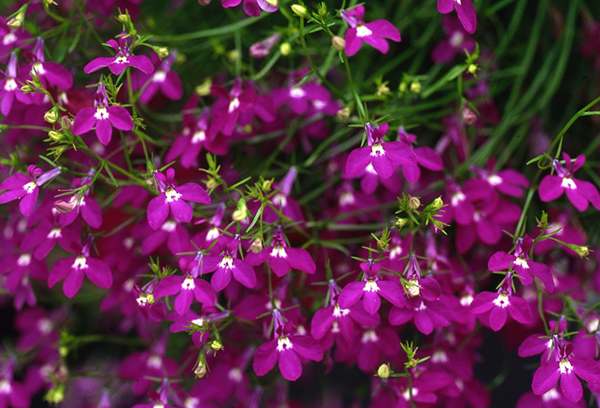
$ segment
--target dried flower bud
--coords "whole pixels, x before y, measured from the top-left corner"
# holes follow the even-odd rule
[[[193,371],[196,378],[200,379],[204,377],[207,373],[207,366],[205,362],[203,361],[199,361]]]
[[[388,379],[390,375],[390,369],[389,364],[383,364],[381,365],[380,365],[377,371],[377,376],[383,380],[385,380],[384,381]]]
[[[61,127],[62,129],[67,130],[71,130],[73,121],[68,117],[64,116],[63,115],[60,119]]]
[[[72,201],[57,200],[54,204],[54,209],[59,212],[59,213],[64,214],[68,213],[72,211],[76,208],[76,204],[74,200]]]
[[[408,207],[412,210],[417,210],[421,205],[420,199],[416,197],[413,197],[411,196],[408,201]]]
[[[58,114],[55,108],[52,109],[47,111],[44,115],[44,120],[49,123],[52,124],[53,124],[57,121],[58,117]]]
[[[462,115],[464,123],[467,125],[472,126],[470,125],[476,124],[475,123],[477,119],[476,115],[470,110],[466,104],[463,107]]]
[[[286,56],[290,54],[291,52],[291,45],[287,42],[285,42],[280,45],[280,52],[282,56]]]
[[[298,4],[293,4],[291,7],[292,11],[298,16],[304,18],[308,17],[308,12],[306,8],[305,7]]]
[[[341,37],[337,36],[333,36],[332,39],[332,46],[338,51],[343,51],[345,48],[345,40]]]

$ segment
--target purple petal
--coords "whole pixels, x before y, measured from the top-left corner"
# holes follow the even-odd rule
[[[93,228],[99,228],[102,223],[102,213],[100,207],[95,200],[86,197],[85,201],[85,205],[80,207],[82,216],[88,225]]]
[[[321,361],[323,357],[323,350],[319,343],[309,336],[290,336],[290,340],[293,346],[293,350],[301,356],[307,359],[315,361]]]
[[[380,19],[381,20],[376,20],[364,25],[371,30],[375,36],[386,38],[396,42],[400,42],[401,40],[400,32],[393,24],[386,20]]]
[[[89,74],[94,72],[100,69],[107,67],[115,61],[115,57],[100,57],[93,60],[87,64],[84,68],[84,73]]]
[[[204,204],[210,204],[211,201],[209,196],[205,190],[202,187],[195,183],[187,183],[180,186],[176,187],[176,191],[181,194],[184,200]]]
[[[206,306],[213,306],[216,302],[216,296],[215,292],[211,286],[205,280],[201,279],[194,279],[195,286],[194,293],[196,300]]]
[[[314,261],[310,255],[307,250],[298,248],[291,248],[287,247],[286,251],[288,255],[287,261],[291,268],[304,272],[308,274],[314,274],[316,270],[316,266]]]
[[[214,272],[211,278],[211,284],[215,291],[220,291],[229,285],[232,276],[231,272],[228,268],[220,267]]]
[[[72,126],[72,130],[73,134],[77,135],[81,135],[91,130],[96,122],[95,114],[96,110],[92,108],[84,108],[79,111],[75,117]]]
[[[297,355],[293,349],[285,349],[280,353],[279,360],[279,365],[280,371],[282,375],[286,380],[291,381],[296,381],[302,374],[302,366],[299,359]]]
[[[47,79],[49,83],[63,89],[67,90],[71,88],[73,84],[73,78],[69,71],[65,68],[59,64],[54,62],[44,62],[43,65],[45,72],[43,76]]]
[[[234,264],[233,275],[236,280],[246,287],[252,289],[256,284],[256,275],[253,267],[247,263],[239,259],[235,259]]]
[[[349,155],[345,165],[343,178],[354,178],[358,177],[363,174],[366,168],[371,162],[372,158],[370,154],[371,149],[368,147],[364,147],[353,150]]]
[[[439,12],[443,14],[447,14],[453,11],[454,9],[454,0],[438,0],[437,4],[437,8]]]
[[[147,56],[143,55],[131,56],[131,54],[128,58],[131,66],[136,68],[147,74],[152,74],[154,71],[154,67],[151,61]]]
[[[562,178],[552,175],[546,175],[542,180],[539,187],[539,195],[541,200],[545,202],[553,201],[560,197],[563,193],[564,189],[561,184],[562,184]]]
[[[112,286],[113,282],[112,274],[107,264],[100,260],[91,258],[87,258],[88,268],[84,270],[88,279],[97,286],[103,289],[108,289]]]
[[[378,311],[381,305],[381,299],[378,294],[372,291],[365,291],[364,294],[362,304],[366,312],[374,316]]]
[[[179,294],[175,299],[174,303],[175,311],[181,316],[185,314],[190,308],[194,298],[194,295],[192,290],[182,288]]]
[[[564,397],[568,400],[575,403],[580,401],[583,396],[583,390],[580,382],[575,373],[571,372],[567,372],[560,375],[561,390]]]
[[[484,313],[488,311],[494,307],[494,301],[498,295],[494,292],[482,292],[475,296],[475,297],[470,305],[470,309],[471,313],[478,314]]]
[[[319,339],[323,338],[331,328],[333,324],[334,320],[333,313],[333,308],[334,307],[331,306],[318,310],[314,315],[311,322],[311,334],[314,338]]]
[[[492,308],[489,318],[490,327],[495,331],[502,329],[506,322],[507,318],[507,312],[506,307],[499,307],[497,306]]]
[[[154,290],[153,294],[156,299],[159,299],[168,296],[172,296],[181,291],[181,287],[183,282],[185,278],[182,276],[175,276],[171,275],[165,277],[159,282]]]
[[[549,362],[542,364],[536,371],[534,375],[532,385],[532,389],[535,395],[542,395],[544,394],[556,386],[560,377],[559,366],[558,361],[549,361]]]
[[[193,211],[190,205],[181,199],[177,199],[167,204],[171,210],[171,212],[175,218],[181,222],[189,223],[193,216]]]
[[[156,230],[159,229],[167,218],[169,213],[169,207],[165,200],[165,195],[161,194],[150,201],[147,208],[147,217],[148,223],[152,229]]]
[[[84,274],[83,270],[78,268],[71,268],[71,272],[67,275],[63,284],[63,292],[70,300],[77,294],[80,289],[83,282]]]
[[[476,31],[477,25],[477,18],[475,10],[473,5],[470,0],[462,0],[461,3],[456,3],[456,10],[460,21],[465,29],[468,33],[472,34]]]
[[[120,130],[126,131],[133,130],[134,124],[130,114],[125,108],[117,106],[107,107],[108,114],[109,114],[108,118],[111,124],[116,128]]]
[[[510,296],[508,310],[512,318],[521,323],[526,324],[530,324],[532,320],[531,310],[529,304],[523,299],[519,297],[515,296]]]
[[[380,289],[378,293],[384,298],[394,305],[399,307],[403,307],[405,303],[405,297],[404,292],[396,282],[390,281],[381,280],[376,282]]]
[[[428,335],[433,332],[434,327],[433,323],[426,310],[416,310],[414,316],[414,321],[415,325],[420,332],[426,335]]]
[[[491,271],[508,271],[514,260],[515,260],[515,256],[509,254],[505,252],[499,251],[494,254],[488,261],[488,269]]]
[[[113,129],[108,119],[101,119],[96,121],[96,128],[95,132],[100,142],[105,146],[107,146],[111,140],[113,131]]]
[[[74,261],[73,257],[68,258],[64,258],[57,260],[52,269],[48,278],[48,287],[51,288],[57,284],[60,281],[65,278],[67,274],[71,271],[71,266]]]
[[[253,368],[257,376],[264,376],[274,367],[277,362],[279,357],[279,353],[276,348],[277,348],[277,340],[272,340],[257,348],[254,355],[253,364]]]
[[[357,36],[357,28],[349,28],[345,35],[345,50],[346,54],[350,57],[356,54],[362,46],[363,40]]]
[[[355,304],[360,300],[364,293],[365,282],[361,281],[362,282],[352,282],[346,285],[342,291],[339,297],[338,301],[341,308],[348,308]]]

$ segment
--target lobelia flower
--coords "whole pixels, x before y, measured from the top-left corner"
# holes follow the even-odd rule
[[[71,228],[65,228],[60,225],[58,212],[52,208],[52,213],[53,221],[44,220],[26,236],[21,247],[26,252],[32,252],[37,260],[43,260],[50,253],[57,243],[63,249],[69,252],[76,252],[76,248],[81,247],[81,241],[78,233]]]
[[[408,146],[401,141],[389,142],[383,142],[383,138],[389,129],[387,122],[380,125],[373,125],[367,122],[365,129],[367,134],[368,146],[355,149],[349,155],[345,166],[343,178],[355,178],[359,177],[371,169],[381,177],[385,179],[391,177],[396,170],[402,165],[415,165],[417,162],[416,156]]]
[[[40,36],[36,42],[33,52],[34,55],[31,70],[31,74],[35,73],[44,85],[48,83],[57,87],[67,90],[71,88],[73,84],[73,78],[70,72],[61,65],[54,62],[46,62],[44,54],[44,41]]]
[[[249,16],[254,17],[259,17],[261,13],[261,10],[270,13],[274,12],[278,10],[278,0],[243,0],[243,9],[245,13]],[[242,0],[222,0],[222,6],[226,8],[238,7]]]
[[[475,314],[481,315],[485,315],[488,319],[489,326],[495,331],[499,330],[505,325],[508,315],[518,322],[524,324],[530,324],[532,320],[531,312],[529,304],[523,299],[517,296],[512,293],[512,282],[513,276],[511,272],[508,272],[497,293],[491,292],[482,292],[476,295],[470,305],[470,311]]]
[[[178,74],[171,70],[174,62],[177,56],[177,52],[172,52],[168,57],[161,61],[156,57],[152,58],[157,60],[158,68],[152,75],[147,76],[143,74],[139,74],[140,78],[140,84],[143,84],[140,96],[140,101],[147,105],[159,91],[169,99],[174,100],[180,100],[183,94],[183,88],[181,80]]]
[[[445,63],[451,61],[456,54],[465,54],[465,52],[473,53],[476,47],[476,42],[462,26],[458,20],[453,16],[444,16],[442,19],[442,26],[447,38],[436,45],[433,50],[431,56],[434,62],[439,63]]]
[[[549,293],[554,292],[554,279],[548,267],[544,264],[538,262],[530,261],[529,254],[532,244],[532,239],[527,235],[523,238],[517,238],[514,255],[501,251],[497,252],[488,260],[488,269],[491,271],[505,271],[512,270],[517,274],[524,285],[532,285],[534,277],[538,277],[543,283]]]
[[[102,211],[99,205],[90,195],[91,190],[88,187],[83,193],[79,192],[72,195],[68,201],[57,200],[54,204],[54,208],[60,212],[60,226],[65,227],[72,224],[77,218],[79,214],[87,224],[93,228],[99,228],[102,224]],[[94,171],[93,169],[88,173],[92,173],[87,177],[74,179],[72,184],[76,188],[85,186],[91,183]]]
[[[270,199],[275,207],[285,216],[294,221],[301,221],[305,219],[301,208],[295,199],[290,197],[291,191],[297,176],[297,171],[296,167],[292,166],[281,181],[274,184],[273,189],[282,189]],[[263,209],[263,221],[266,222],[273,223],[278,221],[280,217],[278,213],[274,211],[271,207],[268,206]],[[254,201],[249,206],[249,208],[254,214],[258,209],[258,202]]]
[[[134,129],[134,124],[131,116],[125,108],[120,106],[109,106],[104,83],[100,82],[97,89],[94,99],[94,108],[82,108],[76,115],[73,122],[72,129],[73,134],[80,135],[87,133],[95,126],[95,132],[100,142],[106,147],[112,139],[113,127],[123,131],[128,131]]]
[[[104,261],[90,257],[90,252],[92,241],[89,238],[77,256],[59,259],[54,265],[48,278],[48,287],[52,288],[60,281],[64,279],[63,288],[63,293],[70,299],[74,297],[80,289],[83,282],[84,275],[95,285],[103,289],[108,289],[112,286],[113,280],[112,274],[110,269]]]
[[[370,260],[359,265],[365,276],[363,282],[351,282],[344,287],[339,297],[339,306],[344,309],[349,308],[361,300],[364,308],[366,312],[372,315],[377,313],[381,304],[380,295],[394,305],[399,307],[403,307],[405,303],[405,297],[403,292],[398,283],[388,280],[381,280],[378,275],[381,265]]]
[[[588,358],[577,357],[573,351],[573,344],[567,344],[556,335],[552,339],[554,348],[553,354],[548,361],[544,361],[534,374],[532,388],[535,395],[543,395],[552,389],[556,387],[559,381],[562,394],[568,400],[572,402],[578,402],[583,396],[583,390],[578,377],[592,384],[600,382],[600,366],[598,362]]]
[[[227,136],[231,135],[239,119],[241,114],[251,113],[256,103],[257,96],[255,92],[253,83],[243,81],[238,77],[234,83],[231,93],[229,93],[222,87],[218,85],[213,85],[210,92],[218,98],[212,108],[212,117],[210,133],[214,134],[220,131]]]
[[[60,174],[62,168],[58,167],[45,172],[33,165],[29,165],[27,171],[27,176],[21,173],[16,173],[2,181],[0,184],[0,191],[5,191],[0,194],[0,204],[4,204],[15,200],[19,200],[19,209],[22,215],[27,216],[31,215],[35,207],[39,193],[39,187],[51,180]]]
[[[0,111],[5,117],[9,115],[13,106],[15,99],[20,102],[26,104],[31,104],[33,101],[31,95],[24,93],[21,89],[17,72],[17,58],[15,53],[13,52],[10,56],[6,72],[3,72],[4,78],[0,82]]]
[[[246,257],[246,262],[253,266],[257,266],[266,262],[278,277],[283,277],[292,269],[300,271],[309,274],[314,274],[316,270],[316,266],[308,251],[304,249],[288,247],[281,231],[277,231],[273,238],[270,246],[265,246],[259,253],[249,252]]]
[[[483,169],[473,165],[472,169],[480,178],[487,181],[490,185],[492,187],[506,195],[514,197],[521,197],[523,194],[523,189],[529,187],[529,183],[526,177],[519,172],[513,169],[506,169],[496,172],[490,169]],[[490,167],[492,167],[494,163],[490,160]]]
[[[142,247],[142,253],[148,255],[158,250],[166,244],[170,252],[174,255],[180,252],[185,252],[190,239],[188,231],[181,223],[176,220],[171,219],[164,222],[159,229],[148,231],[148,226],[144,226],[144,230],[139,232],[143,236]]]
[[[147,218],[149,226],[155,230],[162,226],[170,213],[180,222],[190,222],[193,216],[193,211],[190,205],[185,201],[189,201],[204,204],[210,204],[210,198],[206,191],[196,183],[187,183],[177,187],[174,183],[175,172],[172,168],[168,168],[165,175],[155,170],[154,175],[161,194],[151,200],[148,205],[147,210]]]
[[[206,306],[213,306],[216,301],[216,296],[212,287],[204,280],[198,278],[198,269],[193,269],[184,276],[176,275],[165,276],[156,286],[153,293],[155,298],[158,299],[168,296],[178,295],[175,299],[174,306],[177,313],[182,316],[189,310],[194,299]]]
[[[31,287],[30,278],[41,281],[45,281],[48,276],[47,267],[45,263],[33,258],[31,251],[27,251],[22,248],[27,247],[22,243],[20,252],[13,254],[9,253],[4,256],[0,263],[0,276],[4,276],[6,288],[10,294],[15,296],[14,302],[18,310],[26,303],[30,306],[35,306],[37,301]]]
[[[548,361],[553,348],[553,340],[544,333],[544,334],[535,333],[527,337],[520,345],[518,349],[518,355],[523,358],[541,354],[541,361],[543,362]],[[559,321],[549,321],[550,332],[554,334],[561,335],[564,333],[567,327],[567,321],[565,317],[561,316]]]
[[[265,376],[279,361],[279,368],[282,375],[287,381],[296,381],[302,374],[302,366],[300,357],[315,361],[321,361],[323,357],[323,351],[319,344],[311,336],[297,335],[290,335],[288,328],[284,327],[283,319],[279,310],[273,310],[274,335],[274,339],[263,344],[256,349],[253,361],[253,368],[257,376]]]
[[[237,236],[223,248],[221,255],[217,256],[209,255],[204,257],[203,272],[208,273],[214,272],[211,281],[211,285],[216,291],[220,291],[226,288],[229,284],[232,277],[244,286],[251,289],[256,285],[256,275],[253,267],[244,260],[237,257],[238,250],[240,243]]]
[[[125,33],[121,33],[118,38],[118,42],[113,38],[106,43],[115,50],[116,54],[114,57],[98,57],[87,64],[84,68],[84,73],[89,74],[107,67],[115,75],[120,75],[128,67],[134,67],[147,74],[152,74],[154,70],[154,67],[151,61],[147,56],[141,55],[131,55],[129,40]]]
[[[349,344],[345,346],[340,342],[341,348],[346,348],[345,352],[350,354],[352,360],[356,359],[359,367],[363,372],[371,373],[376,369],[383,359],[387,362],[396,357],[400,350],[400,340],[397,333],[389,327],[378,327],[376,328],[365,328],[361,335],[357,336],[354,343]]]
[[[450,14],[455,8],[460,21],[465,30],[472,35],[476,31],[477,25],[477,18],[474,6],[470,0],[438,0],[437,5],[438,11],[443,14]]]
[[[600,210],[600,195],[597,189],[592,183],[585,181],[572,178],[574,173],[584,165],[585,161],[585,155],[580,155],[573,161],[567,153],[563,153],[563,158],[565,162],[565,167],[557,160],[554,161],[553,165],[557,175],[546,175],[542,180],[539,187],[539,195],[541,200],[545,202],[553,201],[559,198],[565,192],[569,200],[578,211],[585,211],[588,207],[590,203],[598,210]]]
[[[389,49],[389,45],[386,39],[396,42],[400,42],[401,38],[399,30],[392,24],[388,21],[382,19],[373,21],[369,23],[365,23],[364,18],[365,9],[363,4],[352,9],[341,11],[341,16],[346,23],[350,26],[345,35],[345,51],[348,56],[353,56],[358,52],[364,42],[365,42],[386,55]]]
[[[27,408],[30,406],[30,401],[31,397],[26,386],[18,382],[14,381],[13,375],[17,362],[16,358],[10,358],[3,366],[0,370],[0,407]]]

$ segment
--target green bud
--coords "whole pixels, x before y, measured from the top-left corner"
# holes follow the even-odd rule
[[[422,87],[420,83],[421,82],[415,81],[411,83],[410,87],[410,91],[415,94],[419,94],[421,92],[422,88]]]
[[[377,377],[378,377],[385,381],[386,380],[390,377],[390,368],[389,364],[384,364],[380,365],[377,371]]]
[[[468,72],[473,75],[475,75],[479,68],[478,67],[476,64],[470,64],[468,68]]]
[[[64,140],[65,139],[63,134],[57,131],[49,131],[48,133],[48,137],[54,142],[60,142]]]
[[[117,16],[117,20],[122,23],[122,24],[127,25],[131,23],[130,17],[126,14],[120,14]]]
[[[211,348],[216,351],[219,351],[224,349],[224,347],[220,340],[214,340],[211,344]]]
[[[45,113],[44,116],[44,120],[49,123],[52,124],[54,124],[58,119],[58,112],[53,108]]]
[[[280,52],[282,56],[288,56],[291,52],[292,49],[291,46],[288,42],[285,42],[280,45]]]
[[[241,198],[238,202],[237,206],[235,211],[233,212],[232,217],[234,221],[239,222],[245,219],[248,215],[248,210],[245,199]]]
[[[403,228],[408,222],[408,219],[404,218],[398,218],[395,224],[399,229]]]
[[[45,397],[46,401],[47,401],[52,404],[57,404],[61,403],[64,399],[64,391],[65,385],[63,384],[57,384],[52,388],[48,391]]]
[[[212,80],[208,77],[203,83],[199,85],[195,88],[195,92],[200,96],[206,96],[210,94],[210,90],[212,85]]]
[[[265,0],[269,5],[273,7],[277,7],[278,5],[278,0]]]
[[[339,51],[343,51],[345,48],[345,40],[342,38],[338,36],[333,36],[332,39],[332,45],[335,50]]]
[[[298,4],[293,4],[291,7],[292,11],[298,16],[304,18],[308,17],[308,13],[307,9],[303,6]]]
[[[163,59],[169,56],[169,52],[168,48],[164,47],[159,47],[156,51],[158,55],[161,59]]]
[[[431,210],[436,211],[437,211],[443,207],[444,206],[443,199],[442,201],[441,197],[438,197],[428,206]]]

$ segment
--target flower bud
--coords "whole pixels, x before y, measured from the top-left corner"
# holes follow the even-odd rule
[[[54,204],[54,209],[59,212],[59,213],[64,214],[68,213],[72,211],[76,208],[76,204],[74,200],[73,201],[57,200]]]
[[[19,13],[14,17],[8,20],[7,24],[11,29],[15,29],[19,28],[23,25],[24,19],[24,13]]]
[[[232,217],[234,221],[239,222],[245,219],[248,215],[248,211],[245,199],[244,200],[243,198],[239,200],[235,211],[233,212]]]
[[[64,399],[64,384],[57,384],[57,385],[50,389],[47,393],[45,397],[46,401],[52,404],[57,404],[61,403]]]
[[[421,82],[415,81],[411,83],[410,87],[410,91],[415,94],[419,94],[421,92],[422,88],[422,87],[420,83]]]
[[[61,124],[61,128],[65,130],[71,130],[72,126],[72,122],[73,123],[71,119],[65,116],[62,116],[60,119]]]
[[[440,209],[444,206],[443,199],[442,201],[441,197],[439,197],[435,199],[429,206],[431,210],[436,211]]]
[[[586,258],[589,256],[590,252],[588,247],[587,246],[583,246],[573,245],[572,247],[578,255],[582,258]]]
[[[350,107],[345,107],[343,108],[338,110],[337,114],[337,118],[342,121],[344,121],[348,120],[351,112]]]
[[[291,7],[292,11],[298,16],[304,18],[308,17],[308,13],[307,9],[303,6],[298,4],[293,4]]]
[[[390,375],[390,368],[388,364],[383,364],[381,365],[380,365],[377,371],[377,376],[383,380],[385,380],[384,381],[388,379]]]
[[[156,52],[161,59],[163,59],[169,56],[169,52],[168,48],[164,47],[159,47]]]
[[[470,126],[474,124],[476,124],[475,123],[477,119],[476,115],[470,110],[466,104],[463,107],[462,117],[465,124]]]
[[[382,84],[378,87],[377,91],[377,95],[381,97],[381,96],[386,95],[390,93],[390,89],[389,88],[386,84]]]
[[[219,351],[224,349],[224,347],[221,341],[217,340],[214,340],[211,344],[211,348],[216,351]]]
[[[473,75],[475,75],[478,70],[478,66],[475,64],[470,64],[468,68],[468,72]]]
[[[194,375],[199,379],[203,378],[207,373],[207,368],[206,363],[202,362],[198,362],[198,363],[194,369]]]
[[[29,93],[33,92],[33,88],[29,85],[24,85],[21,87],[21,91],[24,93]]]
[[[227,57],[230,62],[234,62],[238,61],[240,57],[240,52],[239,54],[238,50],[230,50],[232,51],[228,52]]]
[[[54,142],[59,142],[63,140],[64,140],[64,136],[62,133],[55,131],[49,131],[48,133],[48,137]]]
[[[405,218],[398,218],[398,219],[395,224],[399,229],[403,228],[407,223],[409,221]]]
[[[59,352],[60,356],[64,358],[65,357],[68,355],[68,348],[65,346],[60,346],[59,348]]]
[[[269,5],[273,7],[277,7],[278,5],[278,0],[265,0]]]
[[[272,178],[271,180],[264,180],[262,186],[262,190],[265,192],[269,192],[271,189],[273,182]]]
[[[333,36],[332,39],[332,45],[336,51],[343,51],[345,48],[345,40],[341,37],[337,36]]]
[[[53,124],[57,121],[58,117],[58,112],[54,108],[52,109],[47,111],[44,115],[44,120],[49,123],[52,124]]]
[[[408,84],[407,86],[406,82],[401,82],[399,85],[398,89],[401,94],[402,94],[406,93],[408,89]]]
[[[413,210],[413,211],[418,209],[421,205],[420,199],[416,197],[413,197],[411,196],[408,201],[408,205],[409,209]]]
[[[130,17],[126,14],[120,14],[117,16],[117,20],[122,23],[122,24],[127,25],[131,22]]]
[[[249,250],[254,253],[258,253],[262,251],[263,247],[262,240],[259,238],[257,238],[253,240]]]
[[[280,52],[282,56],[286,56],[290,54],[291,52],[291,45],[287,42],[285,42],[280,45]]]
[[[195,92],[200,96],[206,96],[210,94],[210,90],[212,85],[212,80],[208,77],[203,83],[199,85],[195,88]]]

